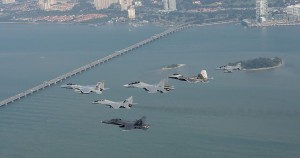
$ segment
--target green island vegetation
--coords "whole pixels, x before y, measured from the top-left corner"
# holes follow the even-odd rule
[[[240,61],[228,64],[229,66],[233,66],[239,63],[241,63],[242,68],[248,70],[255,69],[266,68],[270,68],[278,66],[282,64],[282,59],[278,57],[271,58],[267,58],[259,57],[260,58],[251,59],[253,60]]]

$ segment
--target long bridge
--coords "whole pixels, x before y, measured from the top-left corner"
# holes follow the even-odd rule
[[[81,73],[95,67],[96,66],[103,64],[113,59],[122,55],[124,55],[134,50],[152,42],[159,39],[167,36],[171,34],[182,30],[185,29],[193,27],[205,26],[230,23],[235,22],[236,22],[236,20],[232,20],[230,21],[226,21],[210,23],[202,24],[184,24],[176,26],[177,27],[170,28],[161,33],[157,34],[154,35],[144,40],[130,46],[121,50],[113,52],[113,53],[105,57],[92,62],[88,64],[71,71],[64,74],[48,81],[46,81],[34,87],[20,93],[1,101],[0,103],[0,107],[7,105],[23,98],[29,95],[37,92],[44,89],[56,84],[71,77]]]

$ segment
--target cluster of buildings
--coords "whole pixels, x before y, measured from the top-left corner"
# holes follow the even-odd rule
[[[15,3],[15,0],[2,0],[2,4],[10,4]]]
[[[138,1],[134,3],[133,0],[94,0],[94,4],[96,9],[98,10],[105,9],[109,8],[112,4],[119,4],[121,8],[121,11],[126,11],[127,9],[128,13],[128,18],[131,19],[135,19],[135,10],[134,6],[136,6],[133,4],[140,5],[141,5],[141,1]]]
[[[280,18],[276,20],[283,21],[293,22],[296,21],[300,21],[300,4],[295,4],[297,5],[292,5],[288,6],[285,8],[283,8],[283,13],[276,15],[280,17]],[[256,21],[260,23],[268,22],[271,18],[275,18],[271,16],[268,12],[268,0],[256,0]]]
[[[38,0],[38,4],[40,8],[40,9],[48,11],[54,10],[59,11],[64,11],[71,10],[77,3],[78,2],[64,1],[59,1],[59,2],[56,0]]]
[[[296,4],[298,5],[292,5],[287,7],[286,9],[289,21],[299,21],[300,19],[300,4]]]
[[[128,13],[128,18],[131,19],[135,19],[136,16],[135,11],[135,6],[142,6],[142,1],[126,0],[94,0],[94,5],[97,10],[106,9],[110,7],[111,5],[115,4],[119,4],[121,9],[121,11],[127,11]],[[162,0],[164,8],[164,11],[175,11],[177,10],[176,5],[176,0]]]

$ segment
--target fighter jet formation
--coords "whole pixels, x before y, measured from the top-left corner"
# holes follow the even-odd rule
[[[117,125],[118,126],[124,130],[128,130],[137,129],[147,130],[150,126],[149,124],[145,124],[146,117],[144,115],[143,117],[137,120],[133,121],[121,120],[123,119],[117,118],[111,119],[109,120],[101,121],[102,123],[107,124]]]
[[[153,84],[149,84],[144,82],[138,81],[123,85],[124,87],[129,88],[139,88],[144,90],[149,93],[167,93],[175,89],[174,86],[167,84],[167,79],[162,79],[159,83]],[[144,116],[137,120],[133,121],[129,121],[116,118],[107,120],[101,122],[105,124],[110,124],[117,125],[124,130],[139,129],[147,130],[150,126],[149,124],[145,124],[146,117]],[[110,89],[108,88],[104,88],[104,82],[102,81],[94,85],[87,85],[85,86],[77,84],[69,83],[65,85],[61,85],[61,88],[72,89],[77,93],[84,94],[96,93],[97,94],[102,94],[104,90]],[[130,109],[137,103],[133,103],[133,95],[122,101],[112,101],[107,99],[103,99],[97,100],[92,102],[92,104],[100,104],[105,105],[113,109],[119,109],[123,108]],[[174,74],[168,77],[169,78],[178,80],[182,81],[186,81],[190,83],[196,83],[201,82],[205,83],[212,79],[208,77],[206,70],[202,70],[197,76],[184,76],[180,74]],[[219,69],[228,71],[238,69],[240,68],[240,64],[236,66],[226,67],[220,67]]]

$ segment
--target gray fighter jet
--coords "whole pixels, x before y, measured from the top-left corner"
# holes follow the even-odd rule
[[[133,103],[133,97],[131,96],[125,100],[120,102],[116,102],[104,99],[102,100],[98,100],[93,102],[93,104],[101,104],[109,106],[111,108],[116,109],[123,108],[130,109],[132,106],[133,105],[137,103]]]
[[[106,124],[110,124],[117,125],[124,130],[140,129],[147,130],[150,126],[149,124],[145,124],[145,120],[146,118],[144,115],[142,118],[134,121],[129,121],[123,120],[119,118],[115,118],[110,120],[102,121],[101,122]]]
[[[129,88],[141,88],[148,92],[149,93],[155,93],[159,92],[162,93],[166,93],[170,91],[170,90],[174,90],[174,87],[169,85],[167,85],[166,80],[163,80],[161,81],[157,84],[149,84],[142,82],[139,81],[130,83],[125,85],[124,86],[124,87]]]
[[[241,63],[238,63],[234,66],[227,65],[225,66],[221,66],[215,69],[218,70],[223,70],[224,73],[231,73],[235,70],[242,70],[242,68]]]
[[[61,88],[74,89],[74,92],[84,94],[88,94],[92,92],[94,92],[98,94],[102,94],[103,91],[108,89],[110,88],[104,88],[104,82],[102,81],[103,82],[99,82],[95,85],[90,85],[84,86],[70,83],[66,85],[61,85]]]

